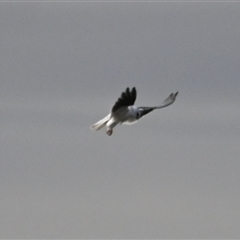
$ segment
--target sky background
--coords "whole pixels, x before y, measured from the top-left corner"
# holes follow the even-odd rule
[[[0,7],[0,60],[1,152],[0,183],[1,192],[0,217],[0,238],[240,238],[240,104],[240,3],[202,2],[131,2],[96,2],[92,3],[74,2],[1,2]],[[91,131],[89,126],[105,116],[125,88],[135,86],[138,91],[137,106],[159,105],[171,92],[180,91],[176,102],[169,107],[149,114],[136,124],[117,126],[112,136],[107,136],[104,130],[97,132]]]

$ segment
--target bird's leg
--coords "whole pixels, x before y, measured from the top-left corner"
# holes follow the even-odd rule
[[[108,128],[106,132],[109,136],[111,136],[113,131],[113,129],[112,128]]]

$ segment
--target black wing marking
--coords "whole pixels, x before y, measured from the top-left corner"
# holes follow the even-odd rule
[[[118,109],[122,107],[129,106],[133,105],[136,99],[137,93],[136,89],[134,86],[131,91],[129,88],[126,88],[125,92],[122,93],[120,99],[119,97],[117,101],[112,108],[112,112],[114,112],[118,110]]]
[[[139,112],[139,118],[140,118],[149,113],[153,111],[154,110],[156,109],[153,107],[140,107],[138,108]]]

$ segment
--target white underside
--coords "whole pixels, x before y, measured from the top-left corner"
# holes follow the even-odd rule
[[[136,116],[137,107],[133,106],[128,106],[130,107],[125,107],[121,108],[117,111],[111,114],[109,114],[105,117],[99,121],[94,124],[93,123],[92,129],[97,130],[99,130],[105,126],[109,129],[109,128],[112,129],[118,124],[132,124],[137,121]]]

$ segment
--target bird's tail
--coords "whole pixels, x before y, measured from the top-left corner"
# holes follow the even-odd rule
[[[107,116],[102,119],[91,126],[92,131],[93,130],[97,130],[95,131],[99,130],[105,126],[106,124],[110,119],[110,114],[107,115]]]

